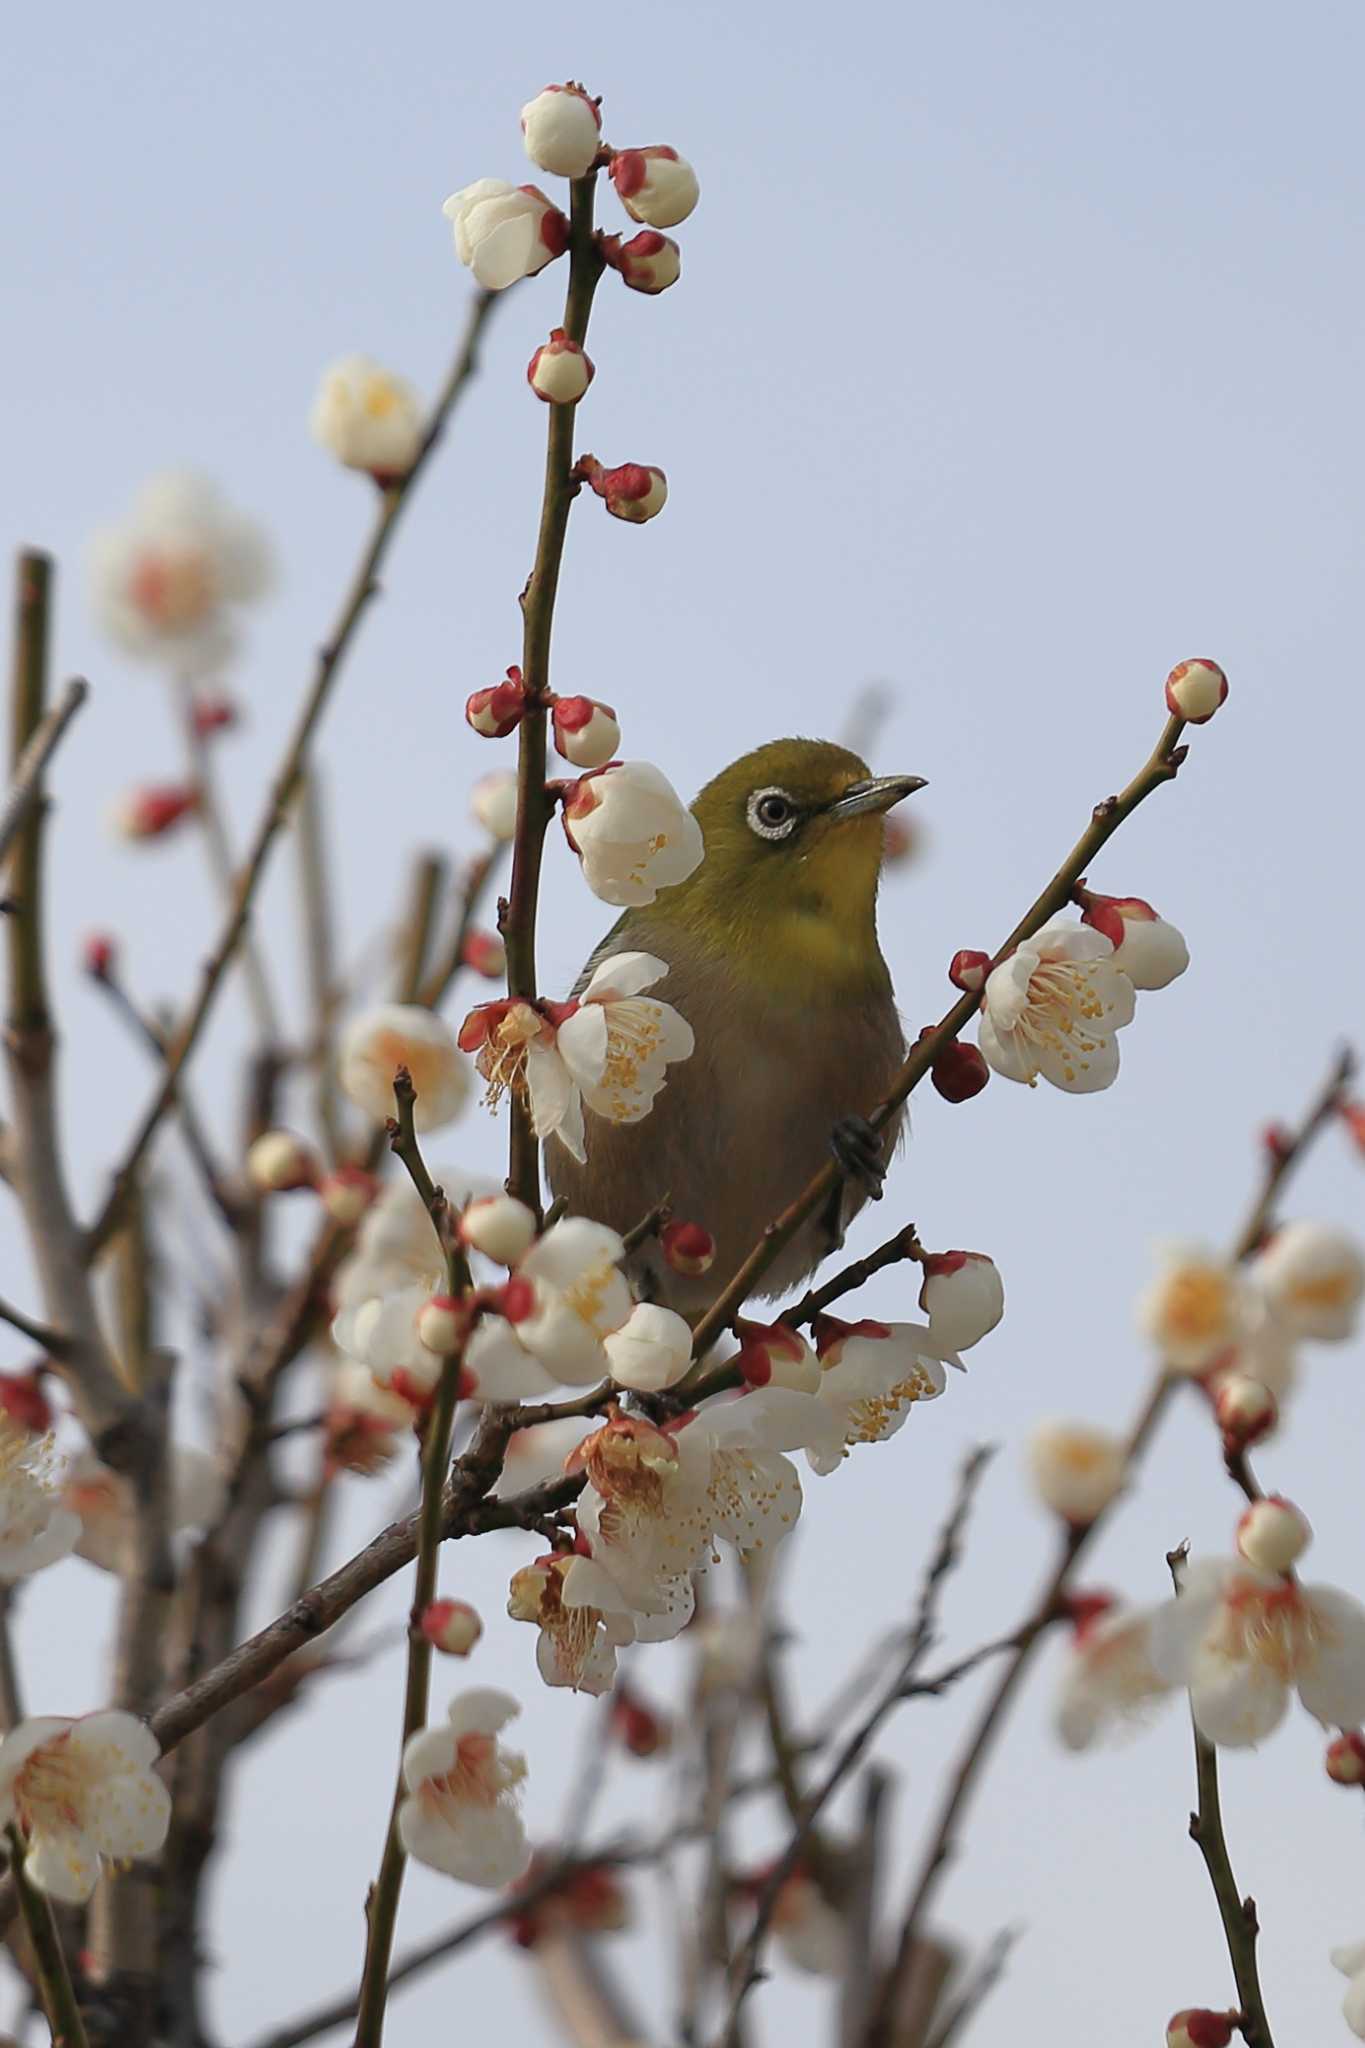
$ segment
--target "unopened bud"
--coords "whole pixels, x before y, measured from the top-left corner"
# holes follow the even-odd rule
[[[475,1200],[468,1205],[460,1217],[458,1228],[461,1241],[500,1264],[511,1267],[527,1253],[537,1234],[536,1216],[529,1206],[512,1196],[501,1194]]]
[[[205,738],[217,732],[233,728],[239,722],[239,708],[232,699],[221,695],[203,695],[194,700],[192,712],[193,730],[198,737]]]
[[[325,1209],[331,1220],[345,1228],[357,1224],[376,1198],[380,1184],[376,1177],[359,1166],[346,1164],[338,1167],[324,1178],[319,1187],[319,1193]]]
[[[467,700],[465,714],[467,723],[482,736],[493,738],[507,737],[519,724],[526,710],[526,693],[520,668],[511,665],[503,682],[473,693]]]
[[[295,1134],[285,1130],[272,1130],[263,1134],[254,1141],[248,1150],[245,1161],[247,1177],[253,1188],[262,1193],[277,1193],[316,1187],[319,1175],[318,1163],[310,1147]]]
[[[714,1262],[716,1247],[714,1236],[699,1224],[678,1220],[666,1224],[660,1234],[660,1243],[666,1263],[672,1270],[694,1276],[704,1274]]]
[[[475,929],[466,934],[461,951],[462,962],[484,978],[499,979],[504,975],[506,967],[506,950],[504,940],[495,932]]]
[[[495,1297],[495,1310],[514,1326],[534,1314],[537,1304],[536,1291],[532,1281],[514,1273]]]
[[[578,768],[590,770],[605,766],[617,753],[621,737],[620,728],[613,708],[599,701],[583,696],[557,698],[552,715],[555,744],[559,753]]]
[[[673,285],[681,273],[681,255],[678,245],[670,238],[652,229],[645,229],[623,244],[619,237],[604,238],[603,247],[609,263],[617,269],[627,287],[648,295],[656,295]]]
[[[576,404],[583,398],[595,374],[595,366],[579,343],[570,339],[562,328],[553,329],[548,341],[536,350],[527,368],[528,381],[538,397],[553,404]]]
[[[130,791],[116,801],[107,814],[112,831],[121,837],[135,842],[164,836],[197,807],[199,798],[197,789],[192,786],[143,786]]]
[[[514,772],[505,770],[495,772],[478,780],[471,791],[471,807],[474,816],[495,841],[510,842],[515,835],[517,814],[517,779]]]
[[[630,1754],[642,1760],[667,1752],[671,1742],[671,1730],[667,1720],[633,1693],[619,1687],[612,1700],[610,1722],[612,1732]]]
[[[1168,2023],[1166,2033],[1167,2048],[1227,2048],[1232,2038],[1233,2016],[1206,2009],[1187,2009],[1175,2014]]]
[[[1165,684],[1165,700],[1171,714],[1195,725],[1207,723],[1227,697],[1228,681],[1221,667],[1210,660],[1194,659],[1181,662],[1170,672]]]
[[[82,964],[84,971],[96,980],[105,981],[111,979],[116,971],[118,954],[115,940],[107,933],[97,932],[89,935],[85,940],[82,951]]]
[[[38,1436],[46,1435],[53,1425],[53,1411],[42,1389],[37,1370],[18,1374],[0,1374],[0,1411],[23,1430]]]
[[[1340,1114],[1358,1148],[1365,1153],[1365,1102],[1350,1101],[1342,1104]]]
[[[585,176],[597,155],[600,142],[600,115],[597,104],[578,83],[548,86],[522,108],[520,120],[526,154],[541,169],[572,179]]]
[[[1269,1496],[1249,1504],[1237,1524],[1236,1541],[1239,1554],[1259,1570],[1276,1573],[1289,1573],[1312,1540],[1312,1529],[1302,1511],[1280,1496]]]
[[[821,1385],[821,1368],[816,1355],[800,1333],[780,1322],[766,1325],[741,1320],[734,1326],[740,1341],[740,1350],[734,1361],[747,1384],[754,1387],[777,1386],[813,1395]]]
[[[1261,1145],[1268,1161],[1275,1168],[1284,1165],[1292,1154],[1293,1146],[1293,1136],[1283,1124],[1273,1123],[1264,1128],[1261,1134]]]
[[[1260,1382],[1247,1374],[1231,1373],[1219,1381],[1215,1397],[1215,1416],[1226,1446],[1234,1450],[1244,1449],[1268,1436],[1278,1423],[1278,1405],[1272,1392]]]
[[[1365,1736],[1358,1730],[1341,1732],[1327,1747],[1324,1759],[1327,1774],[1334,1783],[1355,1786],[1365,1784]]]
[[[934,1060],[930,1072],[931,1083],[942,1098],[957,1104],[970,1099],[985,1089],[990,1077],[988,1063],[975,1045],[954,1041],[947,1045]]]
[[[470,1317],[466,1303],[452,1296],[438,1295],[430,1298],[418,1312],[416,1327],[419,1340],[425,1348],[439,1356],[448,1356],[459,1350],[468,1332]]]
[[[991,968],[991,957],[981,950],[961,949],[953,957],[948,968],[948,978],[952,984],[965,992],[977,993],[983,988]]]
[[[677,226],[693,212],[699,197],[699,184],[694,169],[670,146],[662,145],[616,152],[611,161],[610,176],[623,206],[633,219],[655,230]]]
[[[422,1613],[420,1621],[421,1633],[436,1649],[447,1655],[466,1657],[483,1634],[483,1624],[477,1611],[466,1602],[452,1599],[439,1599],[430,1603]]]
[[[664,472],[656,467],[637,464],[626,464],[608,469],[585,456],[579,466],[594,490],[605,501],[609,514],[632,523],[642,523],[655,517],[662,509],[667,497],[667,484]]]

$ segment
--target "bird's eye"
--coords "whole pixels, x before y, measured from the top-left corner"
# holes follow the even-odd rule
[[[793,831],[800,817],[796,802],[781,788],[768,788],[753,792],[749,798],[747,808],[747,821],[751,829],[760,837],[771,840],[785,839]]]

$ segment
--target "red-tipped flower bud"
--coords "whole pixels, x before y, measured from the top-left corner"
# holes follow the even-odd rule
[[[991,956],[979,950],[963,949],[955,953],[949,965],[948,976],[952,984],[965,992],[977,993],[983,988],[991,967]]]
[[[662,509],[667,497],[667,484],[664,472],[658,467],[627,463],[608,470],[586,456],[579,465],[594,490],[605,501],[608,512],[618,518],[634,523],[642,523],[655,517]]]
[[[1261,1440],[1273,1431],[1278,1421],[1278,1405],[1272,1392],[1260,1382],[1245,1374],[1231,1373],[1219,1381],[1215,1397],[1215,1416],[1226,1446],[1231,1450],[1242,1450]]]
[[[581,769],[590,770],[605,766],[617,753],[622,735],[613,707],[584,696],[559,697],[554,705],[552,719],[556,749],[563,757]]]
[[[198,737],[205,738],[217,732],[234,728],[239,721],[240,713],[236,703],[225,695],[202,695],[194,700],[192,715],[193,730]]]
[[[1168,2023],[1166,2033],[1167,2048],[1227,2048],[1232,2039],[1233,2021],[1230,2015],[1206,2009],[1187,2009],[1175,2014]]]
[[[1365,1736],[1358,1730],[1341,1732],[1327,1747],[1324,1759],[1327,1774],[1334,1783],[1353,1786],[1365,1785]]]
[[[84,971],[96,980],[104,981],[112,978],[117,968],[118,952],[116,942],[108,933],[96,932],[87,936],[82,949],[82,966]]]
[[[459,1221],[459,1235],[465,1244],[508,1268],[515,1265],[529,1250],[537,1235],[536,1217],[528,1205],[504,1193],[476,1199],[466,1207]]]
[[[343,1164],[335,1169],[322,1180],[318,1191],[327,1214],[334,1222],[349,1228],[359,1222],[379,1193],[380,1185],[377,1177],[355,1164]]]
[[[504,940],[495,932],[476,929],[466,934],[461,953],[462,962],[483,977],[492,980],[501,979],[506,970],[506,950]]]
[[[735,1330],[740,1340],[740,1350],[733,1361],[748,1384],[755,1387],[773,1385],[812,1395],[821,1385],[821,1368],[815,1353],[799,1333],[781,1322],[767,1325],[741,1320],[736,1323]]]
[[[673,285],[680,275],[681,257],[678,245],[670,238],[652,229],[645,229],[623,244],[618,236],[605,238],[602,245],[608,261],[617,270],[628,287],[647,295],[656,295]]]
[[[483,1624],[477,1611],[466,1602],[452,1599],[440,1599],[430,1603],[422,1613],[420,1623],[421,1632],[433,1646],[444,1654],[466,1658],[483,1633]]]
[[[1176,664],[1165,682],[1165,699],[1170,713],[1192,724],[1203,724],[1211,718],[1228,696],[1228,683],[1225,673],[1217,663],[1201,659],[1192,659]]]
[[[419,1340],[425,1348],[441,1356],[448,1356],[459,1350],[464,1341],[470,1327],[470,1310],[465,1302],[452,1296],[438,1295],[430,1298],[418,1313],[416,1325]]]
[[[618,1686],[611,1707],[611,1731],[630,1754],[642,1760],[667,1752],[671,1742],[671,1730],[668,1721],[637,1695]]]
[[[618,151],[611,160],[610,176],[623,206],[633,219],[653,229],[675,227],[690,215],[699,199],[699,184],[694,170],[672,147],[664,145]]]
[[[548,341],[536,350],[528,365],[527,379],[536,395],[544,401],[555,404],[576,404],[583,398],[595,374],[595,366],[580,344],[570,339],[562,327],[552,330]]]
[[[0,1375],[0,1411],[22,1429],[36,1435],[45,1435],[53,1425],[53,1411],[42,1389],[39,1372],[35,1370],[25,1373]]]
[[[933,1086],[944,1099],[956,1103],[963,1102],[980,1093],[990,1079],[990,1069],[984,1057],[976,1046],[955,1041],[947,1045],[937,1057],[931,1067],[930,1076]]]
[[[526,154],[539,168],[570,179],[583,177],[592,165],[599,149],[601,120],[597,102],[589,96],[580,83],[551,84],[522,108],[520,120]]]
[[[148,786],[133,789],[117,800],[109,814],[110,825],[117,835],[128,840],[139,841],[157,838],[169,832],[196,808],[199,799],[198,790],[192,786]]]
[[[493,738],[507,737],[519,724],[526,710],[526,693],[520,668],[509,666],[505,681],[474,693],[467,700],[465,714],[467,723],[482,736]]]
[[[666,1263],[675,1271],[694,1276],[704,1274],[713,1263],[716,1252],[715,1238],[699,1224],[682,1220],[667,1223],[660,1234],[660,1242]]]

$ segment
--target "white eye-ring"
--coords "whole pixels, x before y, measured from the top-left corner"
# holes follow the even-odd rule
[[[772,841],[785,839],[795,830],[800,818],[800,811],[794,799],[781,787],[769,787],[752,792],[748,798],[746,816],[749,827],[759,837]]]

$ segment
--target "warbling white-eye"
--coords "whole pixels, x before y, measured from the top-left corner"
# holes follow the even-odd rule
[[[714,1299],[772,1221],[834,1153],[846,1175],[836,1206],[805,1225],[766,1274],[761,1291],[777,1295],[797,1286],[840,1240],[846,1222],[879,1187],[899,1133],[899,1116],[878,1134],[864,1120],[885,1096],[905,1055],[904,1037],[876,928],[875,907],[883,847],[883,813],[924,784],[919,776],[874,777],[857,755],[824,740],[774,740],[736,761],[705,786],[692,806],[706,846],[701,866],[646,907],[628,909],[594,953],[583,979],[600,958],[639,949],[668,963],[657,994],[691,1023],[697,1044],[691,1058],[670,1066],[667,1084],[643,1120],[617,1125],[587,1112],[587,1161],[580,1165],[556,1139],[546,1147],[550,1185],[572,1210],[624,1232],[666,1196],[675,1216],[703,1225],[716,1240],[716,1258],[703,1277],[670,1271],[653,1242],[637,1252],[631,1271],[643,1295],[693,1315]]]

